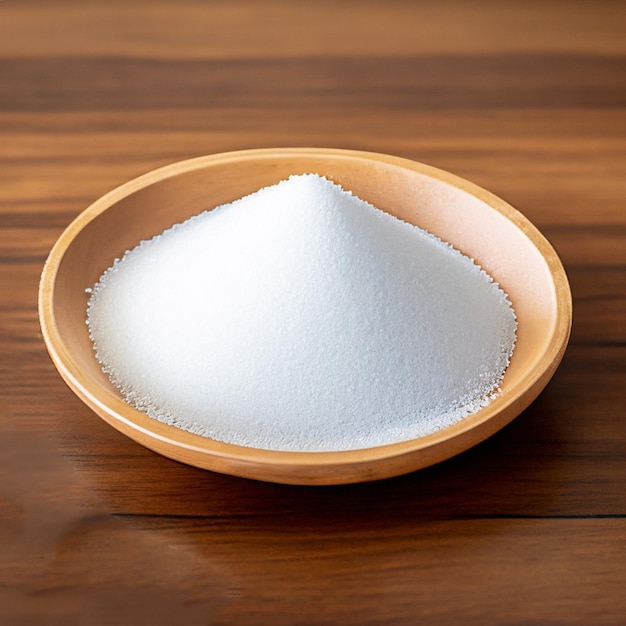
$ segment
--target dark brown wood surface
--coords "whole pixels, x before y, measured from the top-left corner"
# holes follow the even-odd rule
[[[0,624],[527,624],[626,624],[626,3],[620,1],[476,2],[237,1],[223,2],[4,0],[0,10]],[[574,299],[574,324],[570,346],[554,379],[537,401],[506,429],[472,450],[432,468],[392,480],[334,488],[287,487],[222,476],[180,465],[147,451],[104,424],[65,387],[47,355],[40,337],[36,305],[38,279],[48,250],[66,225],[98,196],[150,169],[189,157],[235,149],[274,146],[325,146],[372,150],[411,158],[446,169],[486,187],[521,210],[553,242],[569,273]]]

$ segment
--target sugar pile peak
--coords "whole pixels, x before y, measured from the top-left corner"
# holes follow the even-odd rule
[[[433,235],[381,211],[321,176],[299,175],[192,218],[139,245],[114,262],[92,289],[87,309],[87,321],[98,361],[129,403],[158,420],[219,441],[258,448],[297,451],[349,450],[398,442],[430,434],[456,422],[487,405],[496,394],[514,348],[517,321],[509,300],[497,284],[473,261]]]

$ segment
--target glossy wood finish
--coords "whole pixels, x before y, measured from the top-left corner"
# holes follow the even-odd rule
[[[615,624],[625,623],[626,453],[626,176],[625,4],[620,2],[477,3],[183,2],[80,4],[53,0],[49,2],[4,2],[0,7],[0,440],[0,623],[135,624],[150,618],[155,624],[380,624],[384,623]],[[395,479],[342,487],[281,486],[229,477],[177,464],[143,448],[102,422],[66,388],[49,359],[39,332],[36,305],[38,280],[47,253],[64,228],[96,198],[137,175],[181,159],[236,149],[295,145],[340,147],[382,152],[429,163],[473,181],[519,208],[549,238],[565,264],[574,298],[573,336],[560,368],[541,396],[509,426],[477,447],[439,465]]]

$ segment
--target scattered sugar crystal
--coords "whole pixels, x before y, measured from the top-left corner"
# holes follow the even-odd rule
[[[303,451],[343,450],[376,446],[425,436],[454,423],[488,404],[497,392],[514,347],[517,321],[507,296],[491,278],[469,258],[427,232],[388,215],[318,175],[300,175],[194,217],[137,246],[111,265],[91,291],[86,316],[98,361],[128,402],[156,419],[216,440],[264,449]]]

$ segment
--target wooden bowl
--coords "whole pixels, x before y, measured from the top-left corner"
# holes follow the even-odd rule
[[[158,169],[127,183],[100,198],[76,218],[56,242],[45,265],[40,284],[39,311],[44,340],[54,364],[70,388],[101,418],[139,443],[167,457],[208,470],[272,482],[315,485],[361,482],[399,475],[440,462],[484,440],[510,422],[536,398],[553,375],[565,351],[570,332],[572,311],[571,295],[565,271],[552,247],[529,221],[504,201],[471,183],[443,171],[405,159],[372,153],[330,149],[288,148],[241,151],[196,158]],[[249,448],[218,442],[162,423],[127,405],[102,371],[95,358],[85,322],[87,298],[86,288],[93,285],[113,260],[140,242],[201,211],[236,199],[298,173],[315,173],[325,176],[379,208],[426,229],[454,245],[485,268],[510,296],[519,321],[517,344],[499,396],[485,408],[450,427],[421,438],[372,448],[332,452],[285,452]]]

